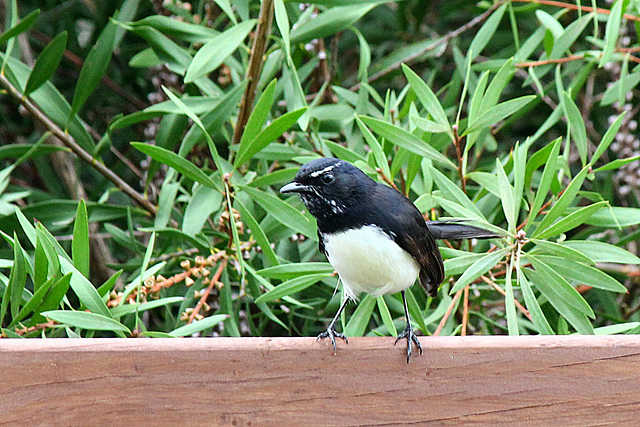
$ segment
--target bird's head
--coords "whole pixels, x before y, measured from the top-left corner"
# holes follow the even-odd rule
[[[321,220],[344,214],[350,207],[357,203],[359,198],[365,194],[368,186],[375,182],[359,169],[348,162],[334,158],[319,158],[306,163],[301,167],[293,181],[280,189],[280,193],[299,193],[303,202],[312,215]]]

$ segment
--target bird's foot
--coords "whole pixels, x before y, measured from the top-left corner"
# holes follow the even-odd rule
[[[394,344],[395,346],[400,339],[407,338],[407,363],[409,363],[412,352],[412,340],[416,344],[419,350],[420,355],[422,355],[423,351],[421,344],[418,338],[413,331],[413,329],[410,323],[407,323],[405,330],[399,334]]]
[[[342,333],[336,331],[334,326],[332,325],[327,328],[327,330],[317,336],[317,341],[325,338],[329,337],[332,343],[334,350],[334,354],[337,354],[337,349],[335,337],[340,338],[345,340],[346,344],[348,344],[348,340],[346,336]]]

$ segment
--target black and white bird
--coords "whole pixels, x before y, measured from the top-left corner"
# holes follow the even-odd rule
[[[429,296],[436,296],[438,287],[444,278],[444,266],[435,238],[489,238],[498,236],[485,230],[455,222],[434,221],[427,223],[420,212],[411,201],[395,189],[376,182],[359,169],[348,162],[334,158],[319,158],[303,165],[292,182],[281,188],[281,193],[298,193],[307,209],[317,220],[320,251],[326,256],[339,275],[347,296],[325,332],[319,335],[318,339],[329,337],[336,352],[336,337],[349,341],[344,334],[336,331],[335,326],[340,314],[350,299],[355,300],[360,293],[364,292],[374,296],[401,292],[406,319],[406,328],[397,336],[396,343],[403,338],[407,338],[407,363],[412,353],[412,341],[422,353],[422,348],[411,324],[404,290],[415,284],[417,277]]]

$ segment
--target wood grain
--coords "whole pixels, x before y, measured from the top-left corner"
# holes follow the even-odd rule
[[[638,425],[640,412],[640,336],[540,336],[530,337],[421,337],[425,355],[414,357],[407,366],[403,346],[394,347],[392,338],[351,338],[348,346],[341,342],[335,356],[327,344],[311,338],[67,339],[0,340],[0,425],[295,425],[398,425],[431,423],[435,425],[517,423],[525,425],[599,425],[626,423]]]

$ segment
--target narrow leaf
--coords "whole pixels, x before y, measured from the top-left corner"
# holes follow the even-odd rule
[[[41,314],[55,321],[83,329],[90,330],[120,331],[122,332],[131,333],[127,327],[119,322],[109,317],[95,313],[80,311],[60,310],[44,311]]]
[[[245,192],[257,203],[278,221],[296,231],[304,234],[311,239],[316,240],[316,227],[299,211],[287,203],[275,196],[251,187],[239,186]]]
[[[52,76],[57,69],[65,51],[67,40],[67,32],[65,31],[56,36],[43,50],[37,58],[32,71],[29,76],[24,91],[24,96],[28,96],[32,92],[39,88],[43,84]]]
[[[90,271],[90,257],[88,219],[87,211],[84,199],[81,199],[78,204],[75,222],[74,221],[72,248],[72,258],[74,267],[85,277],[89,277]]]
[[[255,25],[258,20],[247,20],[230,28],[214,37],[200,48],[194,57],[186,71],[184,79],[185,83],[190,83],[201,77],[206,75],[219,67],[241,44]]]

